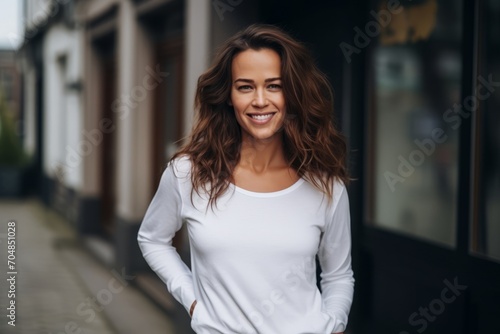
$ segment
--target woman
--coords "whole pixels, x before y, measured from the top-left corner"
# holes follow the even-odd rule
[[[253,25],[230,38],[219,51],[212,66],[199,78],[196,96],[197,118],[189,140],[172,158],[162,176],[159,187],[146,213],[139,232],[138,239],[143,255],[151,267],[166,284],[168,289],[192,316],[191,325],[195,332],[201,334],[294,333],[342,333],[345,328],[352,300],[354,280],[351,268],[349,203],[345,187],[348,177],[344,163],[346,152],[345,142],[332,124],[333,100],[329,83],[318,69],[304,46],[276,27],[264,25]],[[191,270],[185,265],[172,245],[172,239],[183,223],[187,224],[191,250]],[[315,258],[317,254],[322,268],[321,282],[322,294],[317,287]]]

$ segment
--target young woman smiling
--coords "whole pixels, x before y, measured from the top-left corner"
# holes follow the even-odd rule
[[[230,333],[289,334],[310,333],[317,334],[342,333],[346,327],[354,289],[350,250],[351,246],[349,204],[345,185],[349,180],[345,165],[346,144],[332,122],[333,100],[330,86],[326,78],[317,68],[305,47],[277,27],[265,25],[253,25],[233,36],[222,46],[212,66],[199,78],[196,97],[197,117],[188,141],[172,158],[164,172],[157,191],[146,213],[139,232],[138,239],[143,255],[151,267],[166,284],[168,289],[192,316],[191,327],[198,334]],[[172,244],[172,238],[183,224],[187,224],[191,250],[191,270],[180,258]],[[322,270],[319,291],[316,279],[316,255]]]

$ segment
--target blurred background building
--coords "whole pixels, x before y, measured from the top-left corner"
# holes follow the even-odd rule
[[[18,119],[20,118],[19,112],[21,108],[20,104],[21,100],[21,78],[15,58],[16,54],[14,50],[10,49],[0,49],[0,93],[4,97],[9,109],[13,114],[12,116]]]
[[[166,163],[192,125],[194,94],[198,77],[208,67],[218,46],[228,37],[253,22],[277,24],[307,44],[334,87],[336,121],[349,140],[351,172],[355,180],[350,187],[356,293],[349,326],[351,333],[499,333],[500,325],[500,181],[500,2],[493,0],[365,0],[361,1],[249,0],[24,0],[24,37],[12,63],[13,51],[0,51],[0,82],[19,123],[25,150],[33,159],[27,175],[29,191],[66,218],[77,232],[86,248],[110,267],[127,268],[138,276],[134,282],[178,323],[179,333],[189,333],[189,318],[143,261],[135,238],[139,227]],[[175,243],[186,262],[190,262],[186,233],[179,233]]]

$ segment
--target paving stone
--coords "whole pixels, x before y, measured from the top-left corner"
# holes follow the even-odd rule
[[[0,201],[0,255],[0,333],[41,334],[64,334],[68,333],[89,334],[126,334],[130,333],[167,334],[174,333],[169,319],[161,310],[152,303],[131,284],[112,295],[112,300],[104,305],[86,303],[97,296],[100,291],[107,288],[109,281],[113,279],[111,270],[102,266],[80,247],[77,236],[69,223],[56,213],[46,208],[34,198],[21,201]],[[17,232],[16,253],[17,278],[16,285],[16,327],[7,324],[6,309],[8,303],[6,274],[7,270],[7,222],[15,219]],[[101,297],[110,297],[110,293],[101,293]]]

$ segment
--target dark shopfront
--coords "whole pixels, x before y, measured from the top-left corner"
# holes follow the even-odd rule
[[[259,9],[261,21],[280,25],[310,45],[321,67],[329,76],[335,90],[337,119],[348,137],[351,154],[350,161],[354,181],[350,187],[350,195],[353,235],[353,262],[356,278],[356,293],[349,326],[352,333],[470,333],[479,334],[500,333],[500,208],[500,137],[500,121],[500,2],[493,0],[425,0],[401,1],[401,8],[395,6],[398,1],[261,1]],[[378,18],[383,26],[378,32],[374,24]]]

